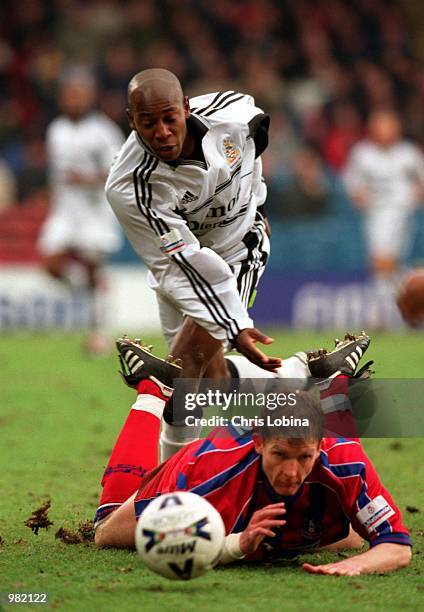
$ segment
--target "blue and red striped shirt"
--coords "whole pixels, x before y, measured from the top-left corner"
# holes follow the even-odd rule
[[[350,526],[373,546],[384,542],[411,545],[407,529],[403,526],[401,514],[390,495],[381,483],[375,469],[363,450],[359,439],[335,438],[323,438],[320,454],[311,472],[297,493],[288,499],[278,496],[268,482],[261,466],[261,457],[255,450],[251,432],[240,432],[231,427],[214,429],[207,438],[193,442],[143,478],[135,500],[135,508],[137,518],[151,500],[162,494],[179,490],[187,490],[205,497],[220,513],[224,521],[227,534],[243,531],[255,511],[269,504],[284,500],[286,506],[285,525],[278,530],[276,537],[265,539],[259,549],[248,559],[275,558],[289,556],[295,552],[325,546],[346,537]]]

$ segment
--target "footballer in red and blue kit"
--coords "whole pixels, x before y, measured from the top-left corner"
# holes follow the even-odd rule
[[[331,354],[324,353],[326,366],[335,352],[345,351],[344,362],[349,357],[353,365],[322,380],[310,391],[296,391],[296,423],[281,427],[283,417],[289,418],[286,407],[280,406],[251,429],[235,426],[232,419],[228,426],[215,428],[207,437],[184,446],[166,461],[158,465],[158,446],[161,422],[165,405],[173,389],[154,377],[136,379],[122,373],[128,385],[136,388],[138,394],[114,446],[102,480],[103,489],[95,521],[95,544],[100,547],[134,548],[136,521],[151,501],[161,495],[178,491],[190,491],[207,499],[222,516],[227,534],[220,562],[224,564],[241,559],[251,561],[290,558],[302,552],[325,549],[360,548],[364,539],[370,543],[370,549],[337,562],[314,565],[305,562],[302,569],[312,574],[342,575],[355,576],[366,573],[393,571],[407,566],[411,560],[411,542],[399,510],[361,446],[349,397],[351,376],[361,355],[352,356],[360,347],[362,355],[370,340],[363,334],[357,337],[348,335]],[[147,351],[135,343],[125,341],[122,361],[126,359],[133,364],[136,347],[143,367]],[[322,359],[322,353],[312,353],[313,360]],[[360,370],[361,376],[368,371],[368,364]]]
[[[292,556],[300,551],[322,547],[341,540],[348,535],[350,526],[373,546],[383,543],[412,545],[407,529],[403,526],[401,514],[390,495],[381,483],[375,469],[363,450],[359,439],[323,438],[319,456],[306,479],[294,495],[286,497],[275,494],[262,469],[261,456],[255,449],[252,431],[241,433],[230,426],[216,429],[205,439],[193,442],[143,478],[135,499],[135,516],[139,517],[150,501],[159,495],[178,490],[187,490],[205,497],[220,513],[224,521],[227,534],[244,531],[255,511],[270,504],[283,501],[286,509],[286,524],[276,529],[275,538],[265,538],[255,553],[244,559],[249,560],[274,559]]]

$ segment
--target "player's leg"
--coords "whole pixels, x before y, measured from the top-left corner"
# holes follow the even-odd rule
[[[87,302],[89,306],[90,318],[89,325],[90,331],[85,342],[85,350],[91,354],[100,354],[110,351],[110,342],[104,332],[106,324],[108,307],[108,286],[103,272],[102,265],[105,255],[97,251],[91,250],[90,251],[78,252],[73,253],[72,260],[75,264],[79,265],[83,273],[84,283],[79,290],[84,291]]]
[[[95,544],[101,548],[105,547],[122,548],[134,548],[134,535],[136,524],[136,519],[134,505],[134,501],[137,491],[135,491],[125,502],[114,511],[108,515],[102,523],[97,526],[95,533]]]
[[[182,378],[188,378],[199,379],[203,377],[214,378],[221,378],[229,377],[229,372],[224,361],[222,350],[222,342],[212,337],[207,330],[202,327],[191,318],[186,317],[180,329],[176,335],[170,347],[170,353],[174,358],[178,358],[182,360]]]
[[[90,352],[103,352],[107,349],[109,344],[100,334],[100,330],[103,319],[105,284],[99,273],[99,264],[102,258],[101,252],[95,250],[95,244],[88,243],[89,249],[81,247],[81,227],[84,221],[78,219],[78,211],[55,210],[49,217],[42,229],[38,242],[38,246],[44,268],[48,274],[66,284],[73,298],[79,303],[83,304],[89,319],[88,324],[92,330],[85,347]]]
[[[398,262],[396,258],[391,255],[380,254],[376,254],[371,257],[371,268],[374,275],[379,277],[381,276],[390,278],[396,271],[398,267]]]
[[[100,274],[98,261],[88,259],[76,253],[73,249],[69,248],[65,250],[45,253],[42,258],[42,264],[47,273],[54,278],[59,280],[66,284],[72,296],[78,303],[82,303],[86,309],[88,326],[91,330],[85,342],[84,348],[89,353],[96,354],[103,353],[109,350],[109,342],[102,332],[105,307],[105,284]]]
[[[181,377],[187,381],[191,379],[193,386],[192,392],[196,392],[198,388],[198,382],[202,378],[209,378],[220,380],[230,377],[222,352],[222,342],[214,338],[202,327],[190,318],[186,316],[181,327],[172,342],[169,351],[173,358],[181,359],[182,369]],[[171,399],[167,404],[164,413],[164,419],[160,442],[161,454],[161,459],[165,460],[187,444],[199,438],[201,426],[186,426],[184,421],[178,421],[178,411]]]
[[[69,266],[72,256],[72,246],[73,224],[72,219],[66,211],[62,210],[53,210],[42,227],[37,243],[38,250],[41,256],[42,264],[47,273],[53,277],[71,283],[69,276]]]
[[[223,356],[222,349],[222,343],[213,338],[207,331],[190,318],[183,316],[177,304],[169,296],[162,293],[156,288],[156,293],[162,330],[168,346],[169,355],[182,360],[182,378],[198,381],[202,376],[217,379],[224,378],[229,376]],[[160,440],[161,454],[161,459],[165,460],[187,444],[196,439],[200,433],[200,427],[187,427],[182,423],[177,423],[172,399],[165,408],[163,427]]]
[[[126,502],[139,487],[141,478],[158,465],[158,446],[161,418],[166,401],[172,393],[172,389],[168,387],[156,378],[150,378],[150,368],[145,367],[142,373],[126,375],[126,382],[137,389],[137,399],[133,405],[114,446],[102,480],[103,489],[98,509],[96,515],[96,523],[98,527],[97,543],[102,546],[111,545],[118,545],[115,539],[123,537],[123,542],[127,542],[128,527],[130,523],[135,525],[135,518],[130,516]],[[107,537],[111,532],[112,526],[105,531],[102,526],[110,520],[115,511],[118,515],[113,521],[114,544]],[[133,353],[127,353],[127,360],[133,363]],[[123,528],[117,531],[116,526],[121,526],[121,520]],[[126,365],[124,372],[128,370]]]
[[[409,237],[410,231],[408,219],[409,213],[404,213],[391,208],[372,210],[368,212],[365,219],[365,235],[369,258],[369,266],[375,307],[369,309],[368,316],[371,325],[377,329],[383,329],[391,325],[395,319],[399,319],[395,301],[400,279],[401,263],[409,243]]]
[[[353,412],[351,397],[351,381],[353,377],[358,380],[368,378],[371,374],[369,368],[373,361],[369,362],[357,371],[359,362],[371,343],[369,337],[363,332],[357,335],[346,334],[343,341],[336,340],[335,348],[330,352],[324,349],[308,353],[308,363],[311,375],[320,380],[316,382],[320,392],[321,407],[324,417],[325,437],[336,437],[357,438],[359,435]]]
[[[65,271],[72,254],[70,250],[66,250],[68,251],[64,251],[47,254],[42,257],[42,263],[43,267],[48,274],[54,278],[61,280],[63,280],[67,277]]]
[[[73,236],[75,259],[84,269],[87,281],[85,289],[90,305],[91,320],[90,325],[91,330],[86,342],[86,350],[91,353],[101,353],[107,351],[110,347],[110,343],[104,332],[107,323],[108,311],[108,298],[109,294],[106,276],[102,265],[108,255],[114,253],[119,249],[122,242],[120,230],[109,207],[101,196],[89,205],[87,201],[81,202],[78,212],[79,224]]]

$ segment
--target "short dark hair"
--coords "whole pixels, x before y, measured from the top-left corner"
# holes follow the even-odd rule
[[[268,440],[272,438],[283,438],[296,443],[300,441],[315,441],[319,443],[323,437],[324,429],[324,420],[319,397],[319,394],[309,391],[298,390],[294,393],[295,401],[294,405],[277,406],[274,410],[265,408],[262,413],[262,418],[263,424],[257,428],[256,433],[264,440]]]

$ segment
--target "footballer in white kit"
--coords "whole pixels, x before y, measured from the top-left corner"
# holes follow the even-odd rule
[[[347,188],[363,214],[365,235],[374,273],[393,273],[407,250],[411,233],[410,221],[414,210],[423,194],[424,180],[424,158],[419,148],[412,143],[402,139],[400,122],[396,114],[386,111],[377,111],[369,118],[369,137],[355,145],[348,160],[344,175]]]
[[[266,187],[263,179],[260,155],[267,146],[269,119],[255,104],[252,96],[230,91],[199,96],[190,100],[190,115],[186,121],[188,131],[195,139],[197,148],[192,159],[161,160],[134,129],[113,165],[106,184],[107,197],[133,247],[149,268],[150,284],[157,291],[162,327],[169,344],[188,314],[215,338],[229,345],[233,344],[240,331],[254,325],[246,311],[269,255],[269,241],[266,231],[263,208],[266,196]]]
[[[132,131],[112,167],[106,185],[107,198],[128,238],[149,269],[150,285],[156,292],[163,331],[172,356],[182,360],[182,379],[212,378],[221,380],[236,377],[247,379],[279,376],[280,358],[267,356],[255,343],[271,344],[273,340],[253,326],[248,310],[269,255],[268,227],[264,211],[266,187],[262,177],[261,155],[268,143],[269,118],[254,102],[251,96],[232,91],[207,94],[188,100],[176,76],[165,69],[148,69],[136,74],[129,83],[127,111]],[[162,460],[198,436],[200,427],[187,427],[174,410],[170,399],[164,412],[164,426],[161,437]],[[284,377],[307,377],[306,355],[284,361]],[[222,349],[234,346],[242,354],[225,358]]]
[[[122,242],[120,230],[105,198],[103,181],[94,181],[89,185],[82,179],[100,175],[106,176],[114,157],[123,143],[123,136],[119,128],[103,113],[92,111],[75,120],[67,116],[63,115],[53,120],[47,131],[47,149],[51,192],[52,208],[39,239],[39,248],[43,255],[55,253],[72,248],[89,259],[95,259],[118,250]],[[82,178],[78,183],[77,175]]]
[[[100,266],[107,255],[119,250],[122,243],[121,231],[107,202],[104,192],[104,184],[112,161],[124,141],[123,133],[107,116],[94,110],[95,88],[92,77],[84,72],[77,71],[67,74],[59,86],[58,103],[62,114],[49,125],[46,135],[51,203],[51,210],[41,230],[38,245],[44,267],[50,275],[67,283],[71,291],[83,292],[89,308],[91,332],[85,346],[88,352],[97,353],[106,351],[109,344],[101,329],[104,324],[106,284],[102,280]]]

